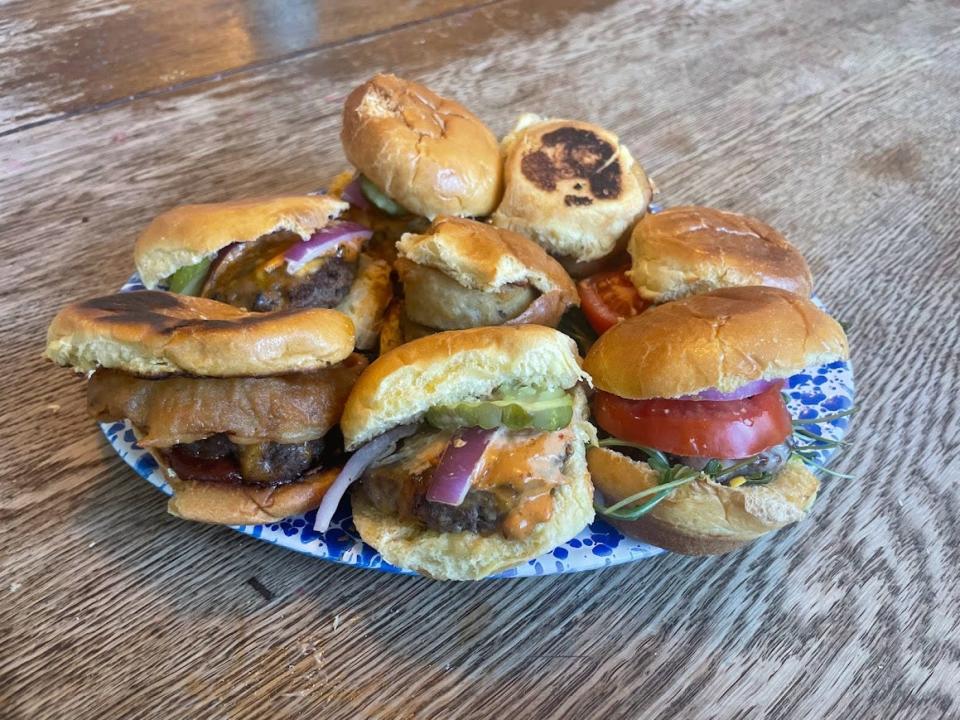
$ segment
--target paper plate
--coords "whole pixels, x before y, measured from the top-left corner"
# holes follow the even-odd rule
[[[268,525],[234,526],[234,530],[266,542],[328,561],[390,573],[415,574],[389,564],[371,547],[362,542],[353,523],[348,500],[344,500],[327,533],[313,532],[314,511]],[[641,560],[665,551],[624,536],[599,517],[574,538],[543,555],[493,577],[524,577],[584,571]],[[785,390],[789,397],[788,406],[793,417],[806,419],[833,414],[853,406],[854,393],[853,375],[849,363],[841,361],[811,369],[791,377]],[[173,494],[152,456],[136,444],[133,430],[128,422],[100,424],[104,434],[119,456],[142,477],[168,495]],[[841,439],[848,425],[846,417],[808,427],[829,439]],[[145,289],[135,274],[122,288],[122,292]],[[823,450],[815,461],[825,466],[834,450]]]

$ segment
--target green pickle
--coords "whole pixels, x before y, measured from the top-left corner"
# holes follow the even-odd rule
[[[465,401],[448,406],[435,406],[428,411],[426,417],[428,423],[440,429],[455,429],[461,427],[479,427],[490,429],[502,426],[512,430],[534,429],[544,431],[558,430],[568,426],[573,416],[573,398],[562,389],[539,391],[534,388],[524,387],[506,389],[490,400]]]
[[[404,208],[393,200],[372,182],[367,177],[360,175],[360,188],[366,198],[378,208],[388,215],[396,216],[408,213]]]
[[[186,295],[198,295],[207,276],[213,257],[203,260],[193,265],[182,267],[169,277],[168,288],[170,292]]]

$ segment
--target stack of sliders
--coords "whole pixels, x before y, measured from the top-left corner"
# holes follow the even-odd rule
[[[175,207],[157,217],[135,242],[134,262],[147,291],[98,298],[66,307],[49,327],[47,355],[88,375],[88,408],[99,421],[129,420],[175,490],[168,509],[186,519],[233,524],[263,523],[316,508],[319,530],[349,494],[359,534],[390,562],[437,578],[476,579],[528,560],[579,533],[598,511],[626,533],[671,550],[695,554],[727,551],[804,516],[820,485],[804,464],[780,390],[789,375],[848,355],[841,327],[811,303],[812,279],[804,258],[775,229],[751,217],[692,205],[651,213],[654,184],[615,133],[591,123],[524,114],[502,141],[468,108],[417,83],[380,73],[351,91],[343,107],[342,146],[352,168],[329,183],[329,195],[288,195]],[[582,365],[567,331],[587,347],[592,338],[583,315],[600,337]],[[603,434],[598,444],[588,417],[592,375],[592,413]]]
[[[185,519],[224,524],[265,524],[317,507],[338,472],[344,449],[336,428],[348,394],[367,361],[354,350],[353,325],[346,316],[334,310],[312,309],[249,313],[215,301],[156,291],[139,291],[97,298],[68,305],[54,319],[48,331],[47,356],[56,363],[89,375],[86,400],[91,415],[100,422],[130,420],[140,445],[152,452],[174,492],[167,510]]]

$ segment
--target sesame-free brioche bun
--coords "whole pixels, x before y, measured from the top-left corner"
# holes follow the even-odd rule
[[[809,268],[801,253],[786,241],[781,234],[768,225],[752,217],[703,207],[681,206],[646,215],[634,226],[628,246],[633,266],[627,273],[643,298],[657,304],[696,293],[727,287],[764,285],[778,287],[806,297],[812,293],[812,280]]]
[[[273,487],[207,482],[182,481],[167,465],[158,452],[152,452],[174,493],[168,502],[168,512],[183,519],[211,523],[231,525],[246,525],[270,523],[317,508],[320,504],[324,495],[339,473],[340,468],[326,468],[315,472],[295,482]]]
[[[559,291],[568,305],[580,304],[576,286],[559,263],[534,242],[517,233],[472,220],[450,217],[440,217],[434,221],[424,234],[405,233],[397,246],[398,255],[420,265],[437,269],[455,280],[464,287],[489,292],[501,291],[507,284],[531,285],[542,293]]]
[[[135,375],[150,377],[181,373],[211,377],[257,376],[323,368],[346,359],[354,348],[354,328],[349,318],[337,311],[324,309],[301,309],[262,313],[251,313],[216,301],[157,291],[138,291],[105,296],[71,304],[60,311],[49,326],[46,354],[55,363],[85,372],[101,367],[120,369]]]
[[[346,449],[352,450],[393,427],[419,420],[431,406],[458,402],[463,399],[487,396],[503,385],[525,385],[547,388],[571,388],[587,376],[583,373],[574,341],[555,329],[534,325],[486,327],[438,333],[406,343],[379,357],[361,375],[347,401],[341,421]]]
[[[593,261],[614,252],[636,220],[645,213],[654,190],[644,171],[614,134],[596,125],[572,120],[547,120],[527,113],[519,119],[515,128],[501,143],[504,160],[504,197],[492,217],[493,224],[529,236],[552,254],[578,263]]]
[[[671,398],[698,393],[709,388],[730,392],[751,381],[784,378],[805,368],[848,357],[847,339],[839,323],[814,305],[810,300],[778,288],[762,287],[741,287],[723,289],[670,302],[647,310],[616,325],[601,336],[588,353],[583,365],[598,389],[629,399]]]
[[[373,257],[363,252],[359,257],[356,277],[347,294],[335,309],[347,316],[354,324],[357,349],[366,351],[374,349],[377,345],[384,314],[391,301],[393,293],[390,265],[383,260]]]
[[[586,398],[581,387],[575,391],[575,410],[572,422],[575,434],[572,453],[564,465],[563,472],[569,482],[555,489],[553,514],[549,520],[536,526],[527,538],[520,540],[509,540],[498,534],[485,536],[469,532],[439,532],[379,511],[368,502],[363,492],[352,492],[351,497],[353,519],[363,541],[375,548],[388,562],[436,579],[449,580],[477,580],[519,564],[550,550],[575,536],[594,519],[593,491],[586,465],[584,447],[595,435],[586,418]]]
[[[815,500],[820,483],[799,459],[792,459],[769,484],[733,488],[709,480],[706,476],[677,488],[649,512],[634,521],[605,518],[626,535],[674,552],[691,555],[717,554],[731,551],[772,531],[804,518]],[[658,484],[659,475],[646,464],[606,448],[592,446],[587,452],[589,471],[594,485],[609,506],[633,494]]]
[[[156,217],[137,239],[134,250],[134,261],[145,287],[152,289],[182,267],[190,266],[212,256],[229,244],[252,242],[265,235],[280,231],[292,232],[305,240],[349,208],[348,203],[326,195],[301,195],[247,199],[219,203],[184,205],[174,208]]]
[[[431,219],[439,215],[488,216],[498,204],[502,188],[501,159],[496,137],[481,121],[461,104],[438,95],[422,85],[387,74],[378,74],[352,91],[345,102],[341,138],[345,154],[352,164],[391,198],[411,212]]]

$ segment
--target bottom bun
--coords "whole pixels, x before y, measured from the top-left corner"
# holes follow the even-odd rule
[[[326,468],[315,471],[299,481],[275,487],[261,487],[219,483],[188,481],[182,481],[157,452],[151,451],[161,468],[165,479],[175,492],[167,505],[168,513],[186,520],[228,525],[249,525],[270,523],[317,508],[326,492],[339,473],[340,468]]]
[[[355,329],[355,348],[364,351],[371,350],[376,347],[384,314],[392,298],[391,270],[389,264],[382,260],[373,258],[364,253],[359,256],[357,276],[348,293],[335,309],[345,314],[353,321]]]
[[[800,461],[792,458],[769,484],[732,488],[703,478],[678,488],[641,518],[632,521],[604,518],[626,535],[674,552],[690,555],[708,555],[728,552],[786,525],[803,519],[816,498],[820,482]],[[618,452],[600,447],[591,447],[587,453],[590,475],[607,506],[657,483],[658,475],[646,463],[635,461]]]

